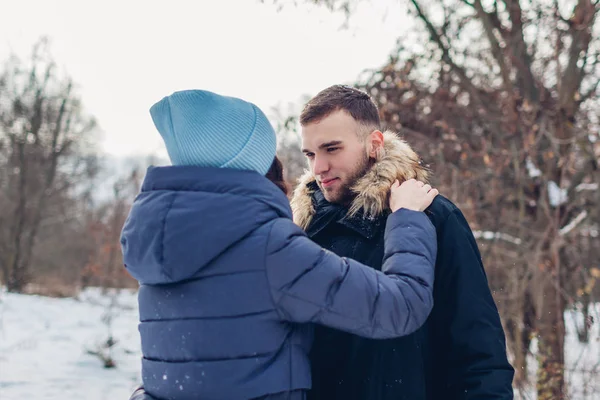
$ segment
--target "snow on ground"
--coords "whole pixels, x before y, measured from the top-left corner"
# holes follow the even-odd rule
[[[589,313],[591,320],[586,322],[590,324],[589,338],[588,343],[580,343],[577,334],[577,327],[582,327],[585,322],[581,310],[573,309],[565,312],[565,326],[566,330],[565,347],[565,360],[566,366],[565,377],[568,387],[567,400],[600,400],[600,302],[590,306]],[[530,351],[533,353],[528,356],[528,373],[530,380],[535,379],[537,368],[535,354],[537,350],[537,339],[533,338]],[[514,397],[518,400],[536,400],[535,383],[522,391],[517,390]]]
[[[121,291],[112,296],[105,296],[97,289],[87,289],[75,299],[60,299],[0,292],[0,400],[40,399],[49,400],[126,400],[140,381],[140,346],[137,328],[138,320],[136,293],[132,291]],[[566,351],[570,400],[600,400],[600,303],[590,310],[594,321],[591,327],[589,344],[582,344],[578,341],[575,326],[583,323],[582,314],[571,310],[565,314],[567,328]],[[112,356],[116,364],[116,369],[105,369],[101,360],[86,351],[95,349],[108,338],[108,332],[106,315],[112,315],[112,333],[117,343],[112,349]],[[516,399],[535,400],[533,386],[517,394]],[[535,378],[535,358],[530,356],[530,376]]]
[[[111,302],[97,290],[92,289],[84,292],[76,299],[60,299],[0,292],[0,400],[40,399],[49,400],[109,400],[128,399],[134,388],[140,381],[140,346],[137,328],[138,315],[136,293],[129,291],[120,292],[116,298],[117,304],[113,308],[113,336],[119,342],[111,349],[116,363],[116,369],[104,369],[101,359],[87,353],[87,349],[94,349],[108,338],[108,328],[103,318]]]

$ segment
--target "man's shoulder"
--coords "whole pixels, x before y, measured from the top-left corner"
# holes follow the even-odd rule
[[[447,198],[439,194],[425,211],[437,230],[443,229],[448,221],[450,216],[454,214],[462,215],[460,209],[451,201]]]

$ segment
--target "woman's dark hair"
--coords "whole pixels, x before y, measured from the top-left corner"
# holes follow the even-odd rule
[[[289,188],[284,178],[283,169],[283,165],[276,155],[270,168],[265,176],[268,179],[272,182],[283,191],[283,192],[287,197],[289,190]]]

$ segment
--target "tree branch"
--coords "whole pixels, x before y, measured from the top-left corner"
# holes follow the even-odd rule
[[[503,240],[503,241],[517,245],[519,245],[522,243],[522,239],[506,233],[501,232],[474,230],[476,231],[472,231],[473,235],[474,235],[475,239],[498,240]]]
[[[456,64],[451,57],[448,49],[443,42],[442,39],[429,19],[424,13],[417,0],[411,0],[411,2],[414,6],[420,19],[424,22],[433,42],[435,42],[442,52],[442,60],[450,66],[458,76],[461,82],[469,93],[477,103],[481,104],[482,102],[479,96],[477,88],[472,84],[470,79],[467,77],[464,69]]]
[[[569,58],[562,77],[562,83],[559,93],[559,103],[561,108],[566,111],[567,117],[571,117],[575,115],[577,105],[575,100],[575,96],[579,88],[583,76],[583,72],[577,65],[582,53],[587,54],[588,49],[591,38],[591,27],[593,23],[596,11],[594,6],[590,0],[579,0],[574,10],[573,15],[570,20],[571,24],[569,30],[572,39],[568,54]]]
[[[576,228],[578,224],[582,222],[588,215],[587,211],[585,210],[584,210],[579,214],[570,222],[559,230],[559,235],[561,236],[565,236],[575,228]]]
[[[489,14],[484,10],[480,0],[475,0],[474,7],[478,16],[482,23],[490,44],[493,55],[500,68],[505,88],[509,93],[513,93],[513,86],[510,77],[510,70],[505,61],[503,51],[494,33],[494,26]]]
[[[531,56],[528,54],[523,32],[522,11],[518,0],[503,0],[509,13],[512,27],[508,34],[509,42],[507,45],[512,51],[513,55],[513,64],[517,67],[518,77],[517,75],[518,86],[525,98],[534,103],[538,103],[539,99],[539,91],[535,84],[536,81],[532,72],[532,63]]]

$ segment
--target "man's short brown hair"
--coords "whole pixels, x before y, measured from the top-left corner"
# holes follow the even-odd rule
[[[378,109],[376,105],[367,93],[355,88],[345,85],[334,85],[323,90],[311,99],[305,106],[300,116],[300,122],[302,126],[319,121],[334,112],[339,110],[343,110],[350,114],[356,121],[367,127],[374,129],[380,129],[381,124]]]

